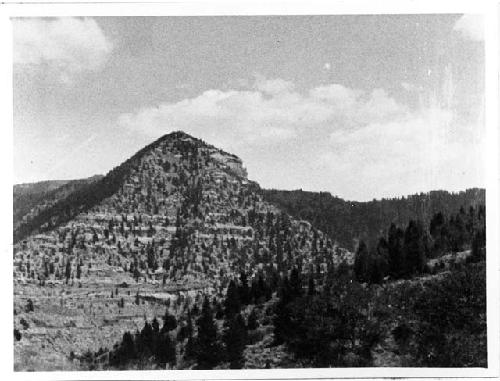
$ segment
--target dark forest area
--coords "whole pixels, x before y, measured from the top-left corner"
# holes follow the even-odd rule
[[[266,200],[277,205],[292,216],[309,221],[316,227],[335,239],[341,246],[352,250],[356,248],[358,240],[362,239],[366,242],[376,242],[379,236],[386,234],[392,222],[398,225],[406,225],[411,220],[419,220],[427,225],[435,214],[441,212],[445,214],[454,213],[461,208],[468,210],[470,206],[477,207],[485,204],[485,189],[473,188],[460,192],[434,191],[397,198],[390,198],[365,202],[347,201],[335,196],[328,192],[311,192],[300,190],[262,190],[262,194]]]

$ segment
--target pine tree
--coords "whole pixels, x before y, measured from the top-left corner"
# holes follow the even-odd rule
[[[404,246],[404,233],[402,229],[396,227],[395,224],[391,224],[388,235],[388,243],[389,265],[389,275],[396,279],[401,277],[405,272],[406,266],[406,262]]]
[[[470,260],[472,262],[478,262],[484,260],[485,260],[485,253],[483,248],[484,246],[483,240],[481,232],[476,232],[473,239],[472,244]]]
[[[290,291],[292,295],[293,298],[298,297],[302,295],[302,284],[301,277],[299,271],[296,267],[294,267],[291,272],[290,279]]]
[[[115,351],[111,353],[110,360],[110,365],[117,367],[122,367],[126,365],[131,360],[137,358],[137,353],[135,345],[134,339],[131,333],[127,331],[123,335],[122,340],[119,346]]]
[[[150,355],[154,353],[154,340],[153,342],[154,335],[153,330],[150,323],[146,321],[145,324],[138,337],[137,344],[137,350],[140,357],[146,358],[150,356]]]
[[[315,293],[315,285],[314,278],[313,274],[310,274],[309,278],[308,287],[308,294],[309,296],[313,296]]]
[[[155,357],[160,367],[165,368],[167,363],[173,366],[176,364],[176,349],[175,342],[171,338],[169,334],[162,334],[159,339],[157,350]]]
[[[77,279],[80,279],[81,277],[81,268],[80,264],[77,264],[76,275]]]
[[[434,252],[438,255],[442,254],[448,250],[448,239],[449,241],[447,222],[442,212],[434,214],[434,215],[430,222],[429,228],[429,232],[434,242]]]
[[[224,303],[225,309],[225,315],[230,316],[239,312],[241,308],[241,304],[237,286],[233,279],[229,284],[227,289],[226,298]]]
[[[139,292],[137,291],[135,298],[135,304],[138,305],[140,304]]]
[[[248,281],[246,273],[243,270],[240,275],[240,285],[238,290],[239,292],[240,299],[242,304],[246,305],[249,304],[250,300],[249,301],[250,296],[250,292],[248,284]]]
[[[362,283],[369,282],[371,279],[371,271],[372,265],[371,256],[366,245],[364,241],[360,241],[356,252],[354,266],[354,272],[357,280]]]
[[[168,332],[173,330],[176,329],[177,325],[177,321],[175,317],[169,313],[168,307],[163,318],[164,323],[162,328],[162,332]]]
[[[159,328],[159,323],[155,316],[151,324],[152,329],[154,334],[158,334],[160,329]]]
[[[71,265],[70,261],[67,261],[66,265],[65,274],[66,282],[67,284],[71,276]]]
[[[422,226],[417,222],[411,219],[405,232],[404,240],[406,257],[406,274],[413,274],[422,272],[426,263],[426,251],[424,239],[424,234]]]
[[[388,244],[385,238],[381,237],[377,245],[375,252],[371,254],[372,259],[371,260],[370,283],[375,283],[377,284],[382,282],[384,278],[389,272],[389,251]]]
[[[248,321],[247,326],[248,330],[253,330],[258,328],[259,324],[257,318],[256,310],[254,309],[252,309],[252,310],[248,317]]]
[[[221,361],[221,352],[220,345],[218,342],[217,328],[213,316],[208,297],[205,297],[203,304],[200,318],[197,320],[198,334],[195,347],[195,355],[198,369],[212,369]]]
[[[222,319],[224,316],[224,311],[220,302],[215,302],[215,318],[218,320]]]
[[[226,318],[225,325],[225,331],[223,337],[226,353],[226,357],[230,364],[230,369],[242,369],[244,360],[243,353],[247,340],[247,333],[245,323],[242,316],[239,313]]]
[[[276,312],[273,320],[274,330],[274,338],[275,344],[279,344],[283,343],[285,339],[288,335],[290,326],[290,312],[288,308],[288,304],[293,300],[293,294],[287,277],[285,276],[279,291],[279,300],[276,306]]]

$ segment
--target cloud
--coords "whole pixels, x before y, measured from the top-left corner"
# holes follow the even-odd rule
[[[338,130],[330,134],[331,150],[320,154],[319,159],[322,170],[334,173],[336,178],[342,178],[341,191],[354,193],[358,199],[366,199],[368,194],[372,197],[407,194],[436,189],[447,189],[458,190],[475,185],[482,185],[484,170],[481,150],[483,137],[481,125],[461,125],[456,123],[453,113],[449,109],[433,108],[411,112],[401,118],[378,123],[370,123],[357,130]],[[356,184],[353,190],[348,184]]]
[[[405,90],[409,92],[415,92],[421,90],[421,88],[411,83],[406,82],[402,82],[401,85],[401,87]]]
[[[266,80],[259,77],[250,90],[208,90],[196,97],[172,103],[164,103],[154,107],[146,107],[134,113],[120,115],[118,122],[130,131],[135,131],[154,137],[179,129],[207,139],[214,139],[229,147],[240,144],[251,144],[268,145],[298,136],[308,130],[330,130],[333,124],[354,127],[369,120],[376,121],[405,111],[405,107],[399,104],[380,88],[369,93],[351,89],[338,84],[317,87],[304,94],[297,92],[292,82],[276,79]]]
[[[328,62],[324,64],[323,68],[326,70],[330,70],[331,68],[331,64]]]
[[[279,79],[266,80],[266,79],[257,75],[257,79],[254,85],[254,89],[261,91],[263,93],[270,95],[277,95],[281,93],[290,92],[294,91],[294,85],[292,82]]]
[[[67,83],[73,81],[77,75],[86,72],[98,71],[104,66],[113,48],[112,42],[107,38],[95,20],[88,18],[80,18],[64,17],[55,19],[37,18],[19,18],[13,19],[14,53],[14,64],[24,70],[40,70],[45,74],[55,75],[63,82]]]
[[[482,15],[470,14],[464,14],[457,20],[453,28],[453,30],[461,33],[464,38],[475,41],[484,41],[484,21]]]
[[[252,177],[266,187],[299,188],[306,186],[311,190],[329,190],[341,196],[363,200],[391,195],[399,195],[439,188],[458,189],[481,184],[483,174],[481,170],[482,122],[478,121],[477,125],[464,125],[457,122],[453,111],[436,104],[413,109],[392,97],[383,89],[364,90],[354,89],[338,84],[329,84],[316,87],[300,93],[292,83],[278,79],[267,80],[260,78],[246,90],[208,90],[196,97],[145,108],[119,116],[118,124],[132,133],[155,138],[175,130],[183,130],[242,157]]]

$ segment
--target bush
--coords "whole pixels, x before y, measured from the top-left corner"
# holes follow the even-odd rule
[[[20,323],[23,327],[24,331],[25,330],[29,328],[29,323],[23,318],[21,318]]]
[[[316,296],[301,297],[286,306],[289,317],[283,337],[287,346],[297,357],[309,360],[316,367],[370,366],[371,362],[371,348],[380,340],[381,329],[375,318],[369,318],[367,314],[370,291],[364,288],[359,284],[354,282],[335,286],[333,296],[326,293]]]
[[[399,346],[401,346],[407,344],[413,333],[412,329],[406,323],[402,323],[395,328],[393,329],[392,334],[394,339]]]
[[[414,355],[421,366],[446,367],[450,366],[463,367],[480,367],[487,366],[486,335],[486,290],[485,267],[484,263],[480,265],[470,265],[466,268],[455,271],[441,279],[427,283],[416,300],[413,309],[415,316],[418,320],[416,331],[416,346]]]
[[[28,314],[29,313],[34,311],[34,305],[32,300],[28,298],[27,303],[25,310]]]

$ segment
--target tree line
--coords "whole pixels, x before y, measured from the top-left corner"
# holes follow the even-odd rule
[[[354,270],[357,280],[363,283],[381,283],[386,276],[395,279],[408,278],[416,274],[433,271],[427,264],[427,259],[439,257],[447,253],[454,253],[466,250],[472,250],[468,261],[477,262],[484,259],[484,248],[486,243],[485,206],[480,204],[477,208],[471,206],[467,213],[462,206],[458,213],[447,216],[441,212],[436,213],[431,219],[427,230],[421,221],[410,220],[405,229],[398,227],[393,223],[389,227],[387,235],[379,238],[377,243],[369,246],[361,239],[356,252]]]
[[[332,195],[328,192],[310,192],[299,190],[289,191],[261,189],[261,192],[266,200],[279,206],[282,210],[299,219],[307,220],[314,226],[336,240],[340,246],[351,250],[355,250],[357,243],[356,239],[360,238],[367,242],[375,241],[380,235],[392,222],[400,226],[406,226],[410,220],[420,220],[424,225],[428,225],[433,216],[439,212],[446,214],[454,213],[462,206],[467,210],[471,205],[475,208],[485,204],[485,189],[473,188],[464,191],[453,193],[445,191],[434,191],[397,198],[375,200],[367,202],[348,201]]]

